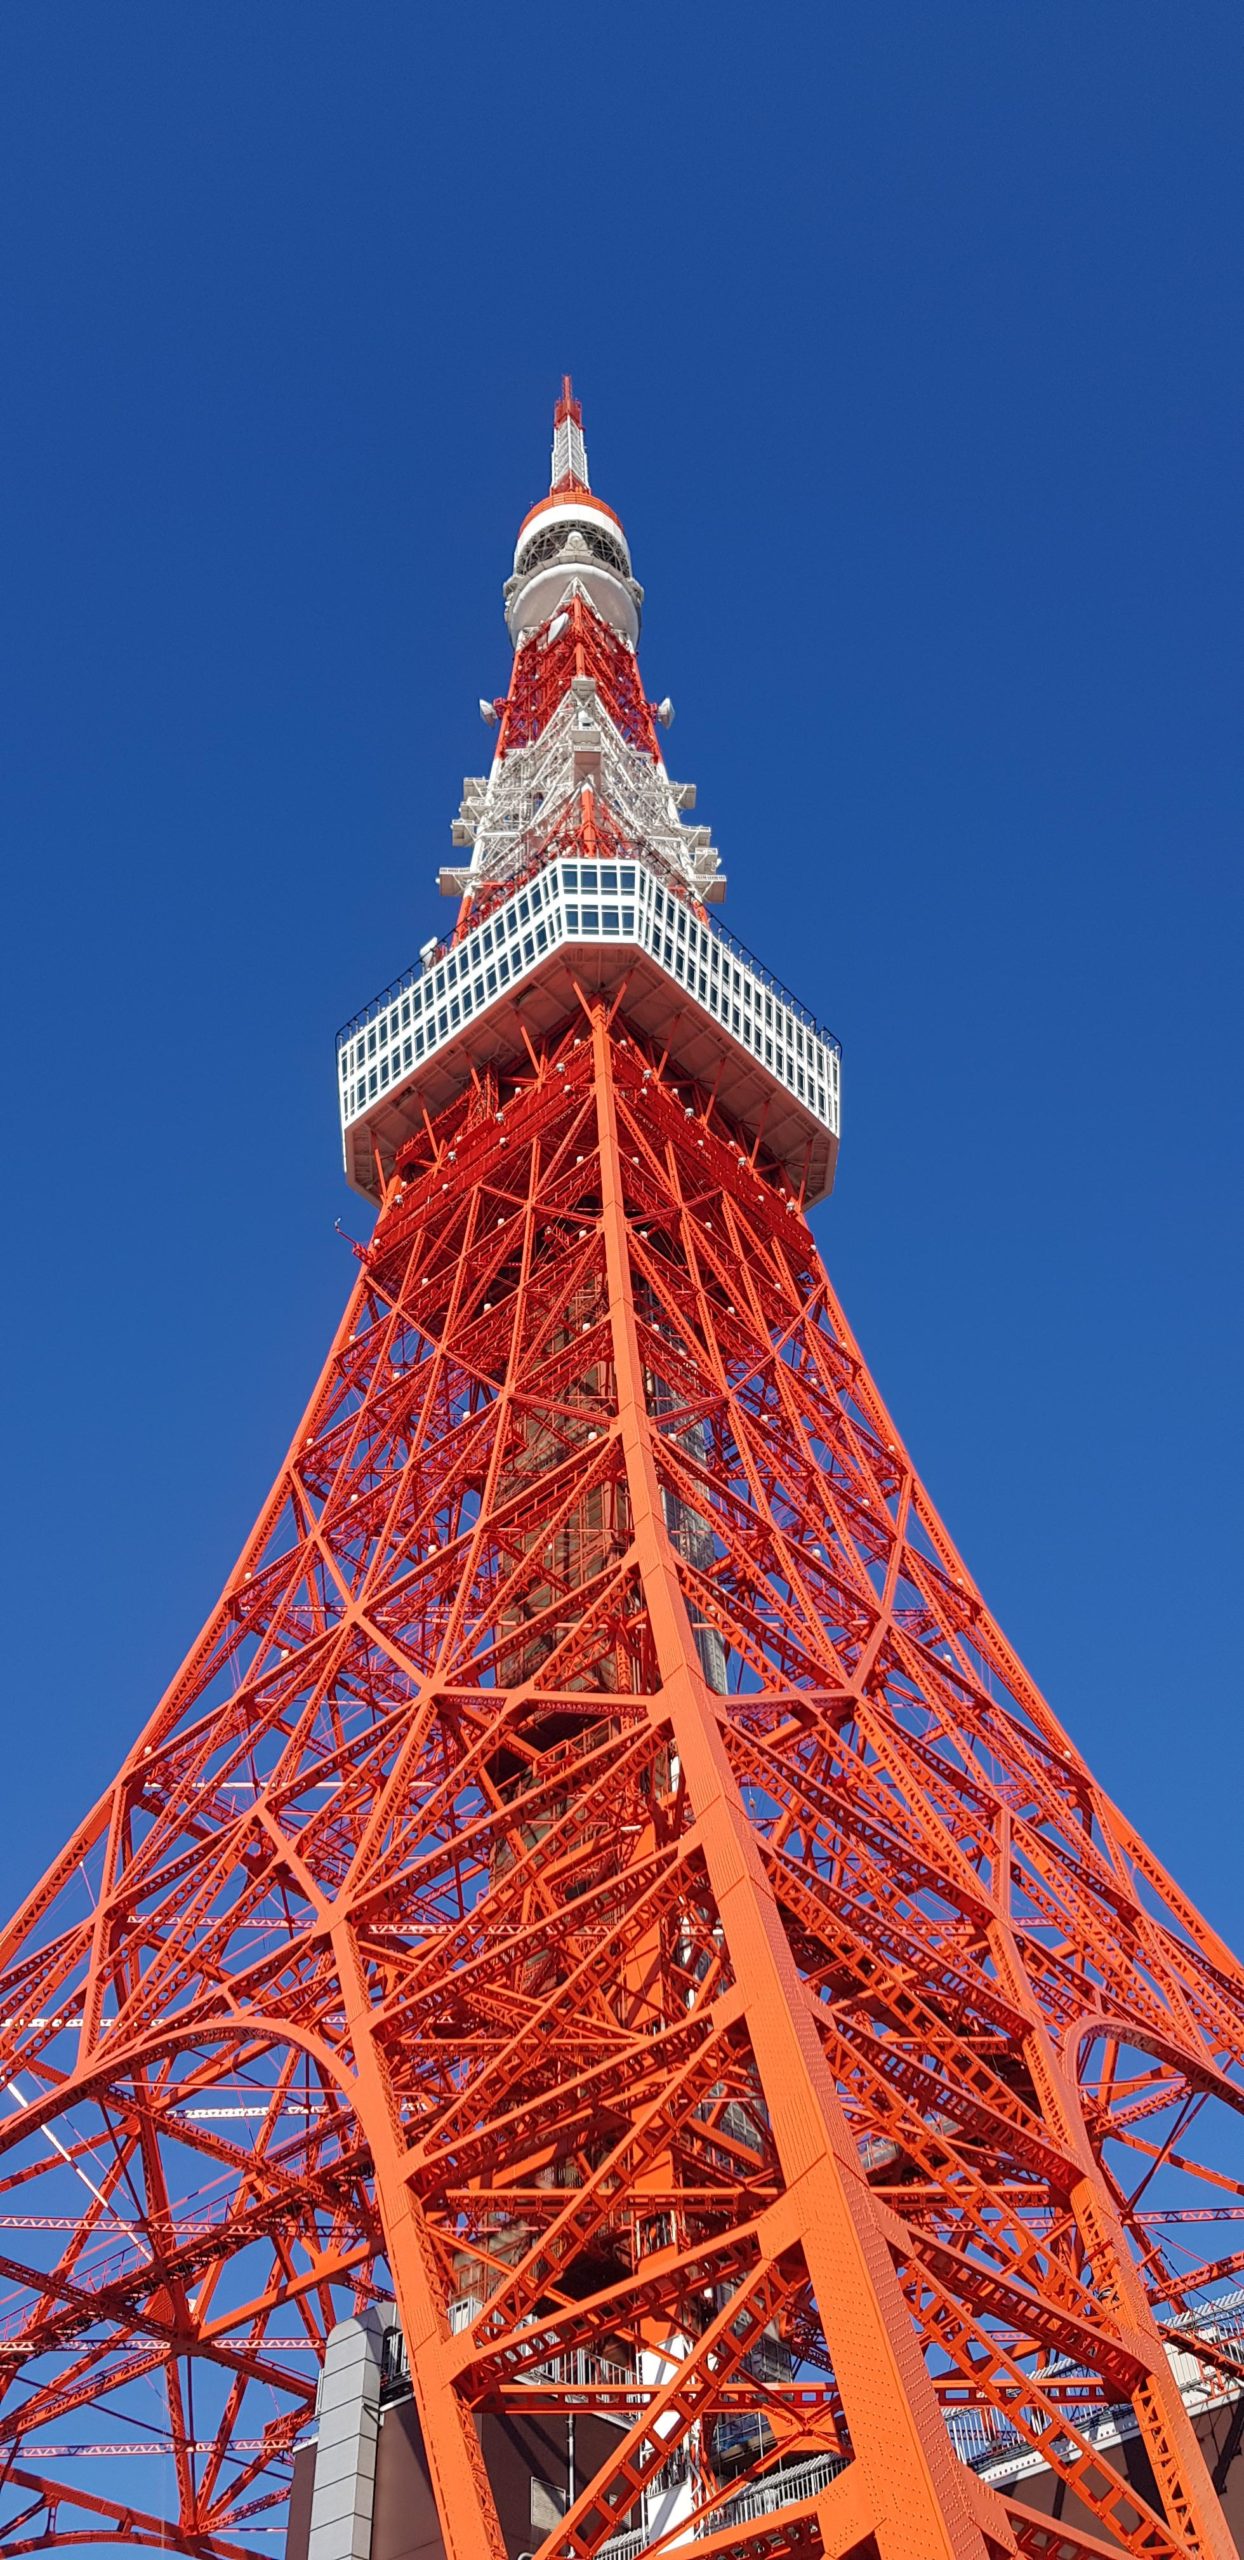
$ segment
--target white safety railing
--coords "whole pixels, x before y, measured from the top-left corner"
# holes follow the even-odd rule
[[[697,915],[691,905],[641,863],[555,860],[423,970],[412,970],[344,1028],[338,1039],[339,1108],[344,1131],[399,1089],[510,990],[540,968],[549,953],[562,945],[634,945],[652,959],[835,1137],[839,1129],[840,1053],[836,1040],[729,935]]]

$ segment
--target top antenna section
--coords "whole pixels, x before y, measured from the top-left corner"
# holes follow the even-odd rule
[[[513,572],[505,587],[507,625],[514,645],[550,621],[573,593],[581,591],[596,614],[634,648],[639,633],[642,590],[632,576],[629,548],[617,513],[591,491],[582,424],[582,408],[567,374],[555,409],[550,491],[523,517],[515,550]]]
[[[582,425],[582,404],[574,395],[571,378],[568,373],[563,378],[561,395],[555,408],[550,495],[565,489],[589,490],[590,486],[587,457]]]

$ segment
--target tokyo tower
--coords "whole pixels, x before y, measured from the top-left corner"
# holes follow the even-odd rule
[[[567,380],[556,409],[551,491],[524,519],[504,600],[513,658],[487,777],[467,780],[442,889],[459,901],[454,928],[341,1032],[336,1064],[347,1177],[378,1213],[339,1329],[271,1493],[201,1634],[110,1785],[6,1929],[0,1954],[0,2555],[99,2541],[232,2560],[281,2552],[297,2448],[313,2441],[312,2560],[367,2560],[380,2414],[399,2387],[423,2503],[402,2547],[451,2560],[632,2560],[642,2552],[808,2560],[1233,2555],[1205,2425],[1244,2395],[1243,1970],[1101,1788],[1002,1635],[912,1467],[821,1265],[805,1216],[832,1188],[841,1064],[834,1039],[716,920],[724,883],[691,786],[671,781],[636,657],[642,599],[621,521],[590,489],[580,407]],[[348,2356],[373,2376],[352,2414],[328,2383]],[[515,2524],[504,2482],[521,2459],[527,2503]]]

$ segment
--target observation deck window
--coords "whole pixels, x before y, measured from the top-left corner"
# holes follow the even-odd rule
[[[700,916],[644,864],[555,859],[536,878],[514,886],[500,908],[385,991],[339,1035],[338,1089],[343,1124],[357,1119],[382,1092],[387,1101],[402,1077],[451,1038],[563,939],[604,942],[635,941],[797,1100],[837,1135],[839,1077],[837,1045],[802,1005],[714,919]]]
[[[571,534],[579,535],[589,555],[624,579],[630,576],[626,557],[620,542],[588,517],[536,528],[520,549],[515,570],[519,577],[525,577],[536,568],[561,559]]]

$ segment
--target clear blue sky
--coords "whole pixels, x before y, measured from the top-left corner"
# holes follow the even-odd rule
[[[1244,19],[1236,1],[823,0],[823,6],[602,8],[8,0],[1,13],[3,839],[6,855],[6,1743],[0,1898],[7,1907],[107,1775],[196,1630],[272,1475],[352,1276],[334,1122],[332,1034],[444,921],[432,885],[463,776],[488,756],[474,704],[507,681],[499,592],[519,516],[544,487],[551,397],[568,365],[585,399],[594,480],[624,516],[649,598],[643,660],[650,691],[674,695],[673,770],[697,781],[732,881],[726,920],[840,1030],[847,1072],[841,1183],[817,1230],[880,1383],[993,1603],[1088,1753],[1215,1918],[1244,1942],[1239,1846],[1241,503]]]

